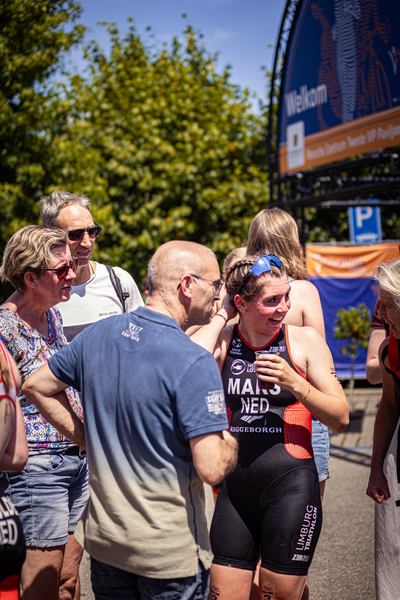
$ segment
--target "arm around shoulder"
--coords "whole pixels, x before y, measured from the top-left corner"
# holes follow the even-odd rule
[[[195,437],[189,440],[192,452],[194,465],[199,476],[203,482],[212,486],[216,485],[223,479],[233,472],[237,463],[238,443],[228,431],[224,431],[215,433],[207,434]]]

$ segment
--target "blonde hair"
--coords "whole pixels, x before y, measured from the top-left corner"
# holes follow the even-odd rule
[[[399,310],[400,306],[400,259],[394,259],[394,260],[382,263],[374,268],[373,271],[374,278],[379,282],[379,288],[389,294],[393,298],[395,305]]]
[[[227,272],[234,262],[235,262],[245,257],[247,252],[246,251],[246,247],[240,247],[231,251],[226,257],[223,264],[223,273],[224,279]]]
[[[282,262],[289,276],[295,279],[307,279],[309,276],[306,268],[300,243],[297,224],[293,217],[285,211],[278,208],[261,210],[253,220],[250,226],[248,238],[247,253],[250,255],[266,255],[271,253],[277,255]]]
[[[227,292],[232,302],[238,293],[243,281],[243,279],[250,269],[258,260],[261,256],[246,256],[244,259],[237,261],[231,265],[225,276],[225,284]],[[271,270],[258,277],[250,277],[241,290],[240,295],[245,301],[250,301],[262,291],[266,282],[265,277],[269,278],[287,276],[286,270],[282,266],[281,268],[271,265]]]
[[[67,246],[67,234],[60,229],[43,228],[36,225],[28,225],[17,231],[10,239],[7,243],[3,256],[3,261],[0,270],[0,276],[3,281],[8,281],[18,290],[25,291],[25,286],[24,275],[29,271],[35,271],[39,278],[42,273],[41,268],[47,268],[55,257],[52,252],[54,248]]]

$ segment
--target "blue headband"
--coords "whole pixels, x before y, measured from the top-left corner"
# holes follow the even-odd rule
[[[276,255],[270,254],[260,258],[249,270],[244,276],[242,280],[241,284],[237,293],[240,294],[245,284],[251,276],[258,277],[263,274],[267,272],[271,271],[271,265],[281,268],[282,264]]]

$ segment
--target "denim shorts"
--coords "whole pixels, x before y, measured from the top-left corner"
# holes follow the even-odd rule
[[[59,546],[67,543],[69,533],[73,533],[81,516],[89,496],[87,458],[76,455],[59,454],[43,454],[29,456],[27,463],[23,471],[19,473],[8,472],[0,474],[0,484],[5,494],[11,497],[12,501],[17,508],[28,547],[35,547],[42,548]]]
[[[320,482],[332,477],[329,469],[329,450],[330,446],[329,439],[328,427],[319,422],[315,417],[312,417],[312,445],[314,454],[314,458],[316,465]]]
[[[173,579],[156,579],[137,575],[103,563],[91,557],[91,579],[95,600],[209,600],[210,571],[203,568],[200,562],[198,575],[190,577]]]

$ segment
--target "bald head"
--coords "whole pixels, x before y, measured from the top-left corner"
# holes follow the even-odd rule
[[[165,298],[171,294],[175,295],[177,284],[184,273],[192,273],[201,276],[208,270],[211,258],[217,264],[216,258],[213,252],[206,247],[198,243],[183,241],[172,241],[164,244],[158,248],[150,261],[148,269],[149,283],[150,290],[148,295],[159,294]]]
[[[161,246],[156,252],[150,262],[148,271],[149,281],[149,293],[146,303],[146,308],[167,314],[176,320],[179,325],[185,330],[192,325],[203,325],[210,322],[215,302],[219,295],[220,269],[214,253],[204,246],[193,242],[173,241]]]

